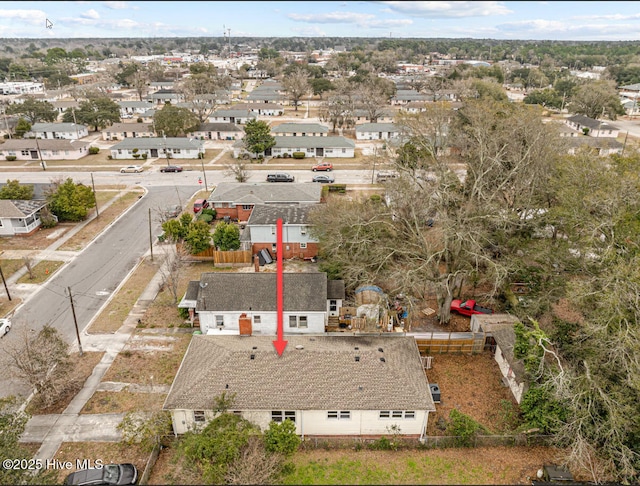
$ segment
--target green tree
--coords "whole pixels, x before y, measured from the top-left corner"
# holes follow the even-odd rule
[[[266,450],[270,452],[280,453],[289,456],[293,454],[298,448],[301,442],[300,438],[296,433],[296,427],[294,422],[290,420],[285,420],[280,423],[273,421],[269,422],[269,427],[264,433],[264,438]]]
[[[322,78],[315,78],[310,80],[311,87],[314,95],[322,97],[324,93],[333,90],[333,84],[328,79]]]
[[[275,49],[267,47],[263,47],[259,50],[258,55],[258,59],[261,61],[270,60],[280,58],[280,53]]]
[[[580,114],[595,119],[603,117],[605,114],[610,120],[615,120],[617,116],[625,113],[620,101],[616,87],[614,83],[609,81],[591,81],[583,84],[577,87],[568,106],[569,110],[573,113]]]
[[[21,185],[19,180],[11,180],[7,179],[6,185],[2,186],[0,189],[0,199],[28,200],[32,200],[34,193],[34,185]]]
[[[182,214],[179,219],[172,219],[165,221],[162,225],[163,230],[168,238],[175,242],[181,241],[185,238],[187,234],[192,221],[191,215],[187,214]]]
[[[95,200],[93,192],[91,188],[80,183],[75,183],[71,178],[67,178],[64,182],[58,181],[55,184],[55,189],[48,195],[49,207],[52,212],[61,220],[66,221],[79,221],[84,220],[87,216],[89,209],[95,207]]]
[[[223,221],[219,221],[216,226],[213,235],[213,239],[214,245],[222,251],[236,250],[240,248],[240,234],[238,226],[232,223],[227,223]]]
[[[24,103],[14,103],[8,106],[6,110],[7,114],[17,114],[22,115],[32,124],[40,122],[52,122],[56,120],[57,116],[57,112],[53,105],[49,102],[36,100],[32,95],[25,98]]]
[[[164,410],[160,410],[150,414],[131,412],[126,414],[122,421],[117,427],[123,434],[123,442],[128,445],[139,444],[146,451],[151,452],[153,448],[160,445],[163,439],[172,433],[172,425],[170,413]]]
[[[184,241],[188,249],[191,254],[197,254],[208,249],[211,245],[211,236],[209,224],[208,224],[201,220],[197,220],[192,222],[186,235]]]
[[[168,137],[176,137],[184,135],[197,129],[199,125],[199,121],[197,116],[187,108],[177,107],[168,103],[160,110],[156,111],[154,118],[155,129],[157,133],[163,133]]]
[[[553,89],[545,89],[543,90],[536,90],[531,92],[524,98],[523,102],[526,104],[537,104],[544,107],[559,109],[563,106],[563,101],[562,96],[558,95],[557,91]]]
[[[248,151],[257,155],[264,152],[268,149],[272,148],[276,143],[275,137],[271,135],[268,123],[264,121],[250,120],[244,126],[245,135],[243,139],[244,146]]]
[[[22,118],[20,118],[16,124],[15,128],[15,132],[16,136],[21,137],[23,137],[25,133],[29,132],[31,129],[32,125],[26,119]]]
[[[75,119],[78,123],[93,126],[95,131],[106,127],[112,124],[120,121],[120,108],[117,103],[106,97],[97,97],[85,101],[81,101],[78,109],[67,108],[63,115],[63,121],[67,123],[74,123],[74,111],[75,113]]]
[[[55,47],[47,50],[47,53],[44,61],[48,64],[54,64],[68,58],[68,54],[67,54],[66,50],[60,47]]]

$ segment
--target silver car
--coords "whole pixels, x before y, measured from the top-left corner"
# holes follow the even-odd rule
[[[127,166],[120,169],[120,173],[140,173],[144,170],[141,166],[135,165],[129,165],[131,166]]]

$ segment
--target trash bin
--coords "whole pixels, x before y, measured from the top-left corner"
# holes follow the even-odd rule
[[[438,384],[431,384],[429,385],[433,400],[436,403],[440,403],[441,399],[440,389],[439,388]]]

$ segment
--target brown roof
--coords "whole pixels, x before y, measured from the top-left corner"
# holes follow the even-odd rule
[[[273,336],[215,336],[197,335],[193,337],[164,405],[164,409],[206,410],[210,408],[214,398],[225,392],[235,394],[233,410],[435,410],[414,337],[328,336],[284,336],[289,344],[280,358],[272,347]]]
[[[0,200],[0,217],[5,218],[24,218],[34,213],[46,205],[46,201],[42,200]]]

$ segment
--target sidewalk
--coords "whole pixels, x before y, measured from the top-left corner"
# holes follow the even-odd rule
[[[91,334],[83,333],[82,338],[83,351],[104,351],[105,354],[81,389],[62,414],[33,416],[27,423],[20,442],[43,442],[34,459],[51,460],[63,442],[82,442],[86,441],[117,442],[121,440],[121,432],[116,428],[126,414],[80,414],[81,410],[98,389],[105,389],[101,384],[102,379],[119,353],[125,346],[135,329],[138,321],[156,297],[162,280],[162,274],[160,269],[150,281],[118,331],[113,334]],[[168,264],[166,259],[163,266]]]

